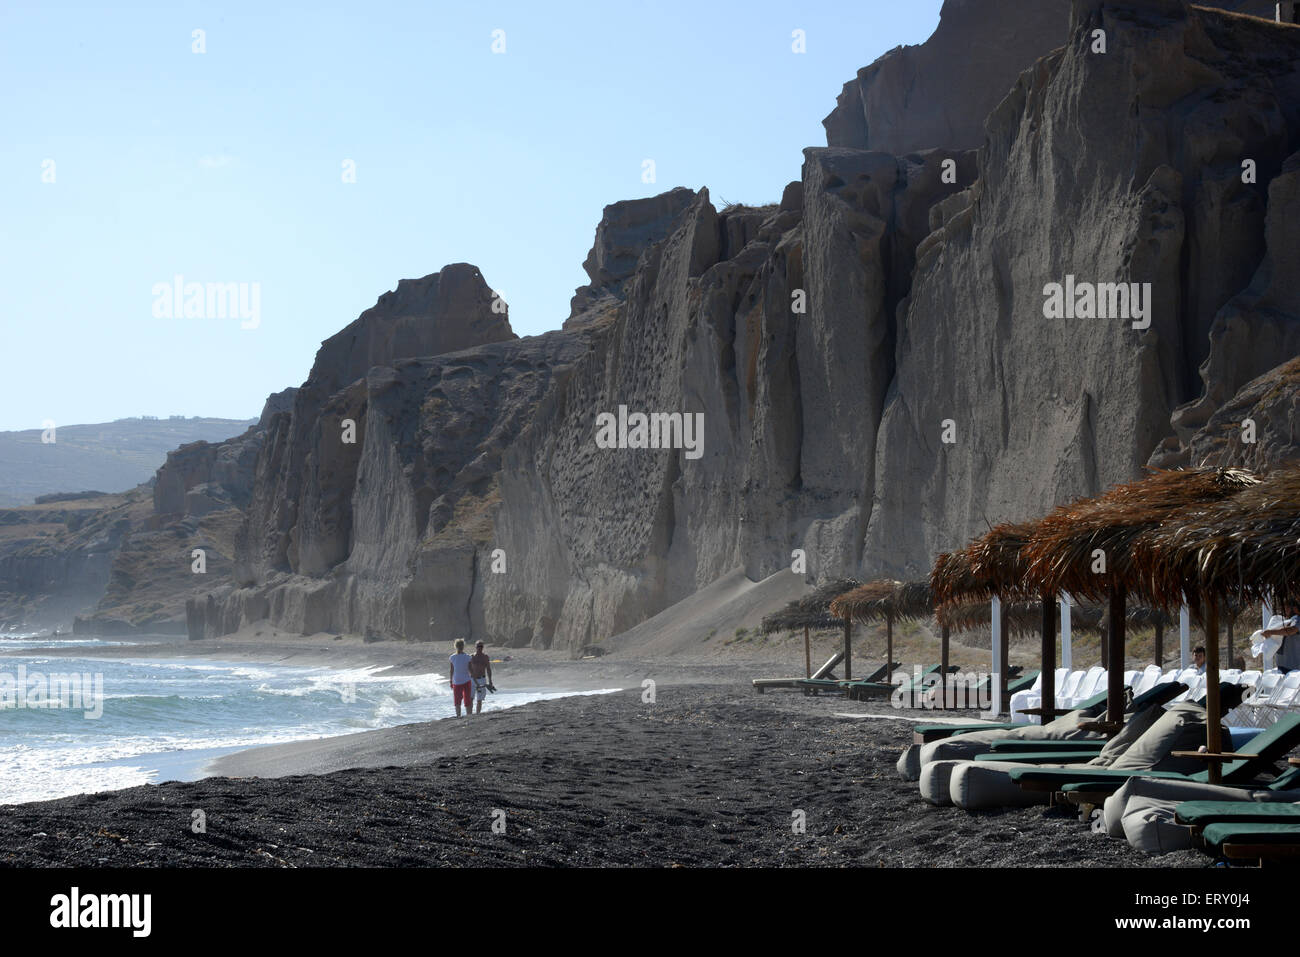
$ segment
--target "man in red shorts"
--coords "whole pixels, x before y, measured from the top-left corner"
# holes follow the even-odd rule
[[[462,701],[467,715],[471,714],[472,704],[472,690],[473,686],[470,670],[471,656],[464,652],[465,643],[464,639],[456,639],[455,644],[456,652],[449,657],[450,673],[450,681],[453,692],[456,716],[460,718]]]

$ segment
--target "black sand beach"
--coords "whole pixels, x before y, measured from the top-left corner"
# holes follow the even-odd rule
[[[609,695],[578,696],[535,703],[468,721],[441,721],[231,755],[218,766],[222,774],[281,774],[277,777],[216,777],[10,807],[0,817],[0,863],[8,865],[288,867],[341,866],[917,866],[1149,867],[1157,863],[1120,842],[1093,835],[1074,816],[1045,808],[979,813],[927,806],[893,768],[912,727],[887,706],[783,692],[757,695],[737,677],[722,684],[658,684],[656,702],[644,704],[640,687]],[[1209,859],[1191,852],[1159,858],[1158,865],[1204,867]],[[191,832],[194,810],[206,815],[206,835]],[[806,833],[793,833],[792,814],[806,814]],[[299,773],[346,765],[358,767],[319,775]],[[493,833],[502,811],[506,833]]]

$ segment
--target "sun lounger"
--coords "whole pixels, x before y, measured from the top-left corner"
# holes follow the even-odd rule
[[[834,653],[810,678],[760,678],[752,679],[752,684],[758,692],[762,693],[769,688],[798,688],[804,681],[825,679],[844,658],[844,652],[841,650]]]
[[[1213,823],[1206,826],[1201,834],[1206,850],[1229,859],[1242,860],[1290,859],[1300,858],[1300,823],[1260,822],[1256,823]]]
[[[1272,803],[1247,801],[1191,801],[1180,804],[1175,810],[1175,822],[1196,829],[1202,829],[1213,823],[1237,824],[1258,823],[1300,823],[1300,795],[1296,795],[1297,801]]]
[[[1113,837],[1125,839],[1135,848],[1149,854],[1161,854],[1195,847],[1193,832],[1175,819],[1181,806],[1193,802],[1269,806],[1300,800],[1300,768],[1290,768],[1269,784],[1213,785],[1202,782],[1133,777],[1105,798],[1103,819],[1106,832]],[[1097,802],[1097,794],[1085,795],[1086,788],[1096,788],[1095,784],[1068,789],[1081,799]]]
[[[1146,777],[1209,783],[1209,769],[1190,774],[1170,771],[1096,768],[1072,768],[1024,768],[1011,771],[1010,778],[1024,789],[1040,791],[1057,791],[1070,786],[1078,787],[1095,784],[1102,790],[1112,783],[1117,787],[1130,777]],[[1244,783],[1269,770],[1272,765],[1300,743],[1300,715],[1290,714],[1282,717],[1278,722],[1255,737],[1250,743],[1251,753],[1223,762],[1221,780],[1225,784]]]
[[[829,678],[796,679],[795,686],[814,695],[825,693],[843,694],[850,687],[864,683],[881,681],[895,669],[899,667],[899,663],[895,662],[890,666],[882,666],[865,679],[856,679],[852,680]]]
[[[905,676],[902,682],[862,681],[844,685],[849,697],[856,700],[872,697],[900,694],[910,701],[926,688],[926,679],[940,671],[941,665],[936,664],[925,669],[919,675],[913,674]],[[949,671],[956,670],[954,665]]]

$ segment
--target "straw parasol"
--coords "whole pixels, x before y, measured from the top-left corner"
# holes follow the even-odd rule
[[[1055,656],[1057,599],[1055,590],[1039,592],[1026,586],[1027,563],[1023,550],[1037,530],[1036,522],[1003,522],[959,551],[940,555],[931,573],[931,586],[937,602],[955,606],[973,601],[985,601],[997,596],[1003,610],[1016,601],[1037,601],[1037,625],[1042,641],[1043,700],[1048,703],[1045,710],[1053,710],[1055,699]],[[1003,627],[995,637],[1003,664],[1002,688],[1005,692],[1005,670],[1009,639],[1010,621],[1005,612],[1002,617]],[[945,662],[949,628],[941,618]]]
[[[844,659],[846,679],[851,677],[851,620],[837,616],[831,610],[831,603],[845,593],[859,587],[861,583],[852,579],[836,579],[823,584],[807,595],[789,603],[779,611],[764,617],[760,625],[764,633],[804,630],[807,673],[811,677],[810,642],[809,630],[843,626],[844,630]]]
[[[1059,507],[1042,520],[1022,553],[1027,562],[1024,585],[1042,594],[1066,591],[1075,596],[1108,601],[1110,624],[1108,664],[1108,720],[1116,725],[1122,709],[1126,600],[1130,591],[1161,607],[1168,607],[1171,597],[1168,591],[1154,588],[1148,565],[1135,565],[1133,545],[1141,537],[1190,508],[1221,501],[1259,482],[1256,477],[1245,469],[1201,468],[1184,470],[1158,470],[1138,481],[1117,485],[1098,496]],[[1217,703],[1217,682],[1208,682],[1211,711]],[[1217,735],[1217,719],[1212,722]]]
[[[1239,608],[1250,601],[1290,601],[1300,597],[1300,467],[1272,472],[1228,498],[1196,505],[1142,537],[1134,546],[1134,561],[1147,587],[1171,605],[1181,593],[1213,595],[1221,607]]]
[[[1150,603],[1166,608],[1172,603],[1169,594],[1149,588],[1150,580],[1133,567],[1131,547],[1137,538],[1182,511],[1226,499],[1259,481],[1252,473],[1241,469],[1199,468],[1183,470],[1155,470],[1151,475],[1138,481],[1117,485],[1102,494],[1059,507],[1042,520],[1024,550],[1026,561],[1025,585],[1040,591],[1064,591],[1084,599],[1108,600],[1116,589],[1141,593]],[[1097,553],[1104,557],[1105,571],[1093,571]]]
[[[924,581],[902,582],[890,579],[881,579],[864,584],[836,598],[831,605],[831,613],[841,618],[867,622],[884,620],[886,624],[886,669],[893,670],[893,624],[899,620],[916,620],[931,617],[934,609],[929,583]],[[946,675],[946,659],[942,664]]]

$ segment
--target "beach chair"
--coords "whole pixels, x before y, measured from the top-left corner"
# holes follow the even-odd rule
[[[1221,822],[1206,825],[1201,834],[1206,850],[1229,860],[1253,860],[1262,862],[1272,860],[1300,860],[1300,823],[1272,821],[1268,822]]]
[[[913,743],[924,744],[947,737],[969,732],[1003,730],[1011,731],[1026,727],[1026,722],[1016,722],[918,725],[913,728]],[[1108,695],[1102,693],[1081,703],[1074,709],[1089,712],[1091,717],[1095,717],[1105,710]]]
[[[1198,832],[1213,823],[1235,824],[1254,823],[1300,823],[1300,791],[1293,802],[1265,802],[1248,800],[1234,801],[1189,801],[1178,805],[1174,812],[1175,821]]]
[[[1271,722],[1274,713],[1266,708],[1275,696],[1281,694],[1281,686],[1284,675],[1279,671],[1274,669],[1262,673],[1234,717],[1246,725],[1260,725]]]
[[[1013,720],[1020,723],[1031,724],[1041,723],[1041,716],[1036,714],[1024,714],[1026,710],[1038,709],[1042,706],[1041,689],[1041,674],[1038,674],[1031,688],[1015,690],[1010,696],[1008,710]],[[1055,704],[1059,708],[1067,697],[1072,696],[1085,672],[1071,672],[1066,669],[1056,669],[1055,686],[1058,692]]]
[[[1162,672],[1159,666],[1152,664],[1139,673],[1132,685],[1135,696],[1147,692],[1157,684],[1162,676]]]
[[[1050,742],[1036,741],[1016,741],[1012,740],[993,742],[988,756],[977,756],[975,760],[993,760],[1020,761],[1020,755],[1046,755],[1049,751],[1059,764],[1084,761],[1100,752],[1107,739],[1093,738]],[[1178,694],[1178,685],[1166,683],[1154,686],[1140,695],[1135,696],[1126,708],[1126,716],[1150,707],[1167,703]],[[1032,763],[1052,763],[1044,757],[1034,759]],[[1106,697],[1104,692],[1100,697],[1104,708]]]
[[[1112,793],[1131,777],[1144,777],[1209,783],[1209,770],[1188,774],[1171,771],[1093,769],[1074,767],[1048,768],[1027,767],[1010,771],[1010,779],[1026,790],[1057,792],[1068,791],[1076,794],[1101,795]],[[1252,753],[1225,760],[1222,765],[1221,784],[1240,785],[1251,781],[1269,770],[1274,763],[1283,757],[1300,743],[1300,715],[1288,714],[1253,738],[1249,745]]]
[[[1068,710],[1078,707],[1076,702],[1089,698],[1102,690],[1106,689],[1107,675],[1106,671],[1098,666],[1094,666],[1087,671],[1078,686],[1074,694],[1069,696],[1058,696],[1058,699],[1065,697],[1058,706]]]
[[[1009,695],[1014,694],[1018,692],[1036,686],[1041,687],[1041,675],[1039,669],[1030,669],[1008,682],[1007,690]]]
[[[836,652],[820,667],[813,674],[811,678],[760,678],[752,679],[752,685],[760,693],[771,688],[799,688],[805,682],[814,681],[818,682],[827,681],[834,683],[835,679],[828,677],[844,658],[844,652],[841,650]],[[803,693],[808,694],[809,690],[805,688]]]
[[[1276,712],[1292,710],[1296,708],[1298,695],[1300,695],[1300,670],[1287,673],[1280,684],[1281,689],[1275,700],[1269,704],[1269,708]]]
[[[906,675],[901,682],[871,681],[854,682],[845,686],[848,696],[854,700],[861,700],[888,695],[901,694],[909,707],[925,688],[927,678],[938,674],[942,666],[936,663],[917,674]],[[956,666],[949,666],[949,672],[956,672]]]

